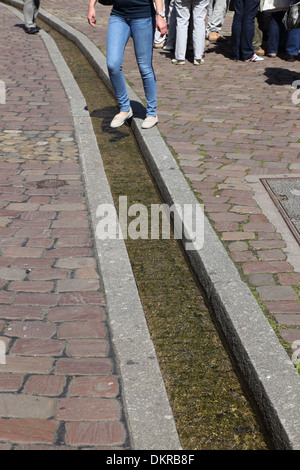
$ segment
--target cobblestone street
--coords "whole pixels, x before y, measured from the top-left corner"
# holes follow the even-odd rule
[[[25,36],[22,21],[0,2],[0,37],[1,51],[0,78],[5,82],[7,106],[0,105],[0,333],[6,347],[6,364],[0,366],[0,450],[64,448],[129,449],[131,445],[129,429],[120,391],[121,380],[107,322],[105,292],[96,260],[94,238],[73,120],[68,97],[40,35]],[[300,74],[300,61],[290,63],[278,58],[266,58],[258,63],[235,62],[231,59],[230,36],[233,13],[228,11],[223,28],[227,41],[208,45],[203,66],[195,67],[188,59],[183,67],[171,64],[172,54],[159,49],[154,50],[154,65],[158,88],[158,129],[173,153],[195,196],[204,206],[206,215],[244,282],[249,287],[282,344],[291,352],[292,343],[300,340],[300,257],[299,244],[261,182],[275,178],[300,178],[300,108],[293,102]],[[41,7],[88,37],[105,54],[106,34],[110,8],[97,4],[97,26],[94,30],[87,24],[87,0],[70,1],[44,0]],[[124,74],[134,92],[143,100],[144,93],[130,40],[124,58]]]

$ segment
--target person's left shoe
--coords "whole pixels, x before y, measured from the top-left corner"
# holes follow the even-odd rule
[[[193,65],[194,64],[196,66],[204,64],[204,59],[202,58],[200,59],[194,59]]]
[[[158,118],[157,116],[153,117],[149,116],[147,117],[146,117],[141,126],[143,130],[144,129],[149,129],[155,126],[158,122]]]
[[[28,34],[37,34],[40,30],[41,29],[37,26],[32,26],[34,27],[25,28],[25,32]]]

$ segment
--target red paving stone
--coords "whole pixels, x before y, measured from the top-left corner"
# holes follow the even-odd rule
[[[104,293],[100,287],[100,279],[96,260],[93,254],[93,240],[74,131],[67,97],[40,36],[30,37],[20,28],[15,27],[16,17],[0,4],[0,43],[6,45],[0,66],[0,77],[7,85],[7,103],[0,106],[0,287],[0,337],[6,348],[6,364],[0,364],[0,450],[19,449],[63,449],[127,447],[128,436],[123,416],[118,377],[107,334]],[[37,181],[63,179],[66,183],[58,188],[40,188]],[[29,56],[28,52],[32,47],[39,52]]]

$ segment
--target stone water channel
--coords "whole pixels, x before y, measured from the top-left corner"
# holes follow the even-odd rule
[[[272,448],[250,395],[242,383],[211,314],[210,309],[177,240],[171,239],[126,240],[126,244],[151,336],[154,344],[183,450],[267,450]],[[135,203],[143,204],[150,210],[151,204],[162,204],[161,200],[143,159],[129,125],[113,130],[109,126],[112,116],[118,112],[116,102],[75,44],[39,19],[39,25],[53,37],[79,86],[86,100],[117,210],[119,196],[127,196],[128,206]]]

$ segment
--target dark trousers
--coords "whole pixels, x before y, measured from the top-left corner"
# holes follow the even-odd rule
[[[253,56],[254,52],[253,44],[254,28],[254,20],[258,11],[260,0],[234,0],[234,10],[235,12],[232,25],[232,47],[234,59],[248,60]]]
[[[285,11],[272,12],[269,26],[268,49],[268,53],[273,53],[277,54],[280,50],[282,53],[285,49],[285,45],[287,37],[287,32],[284,25],[282,21]]]

